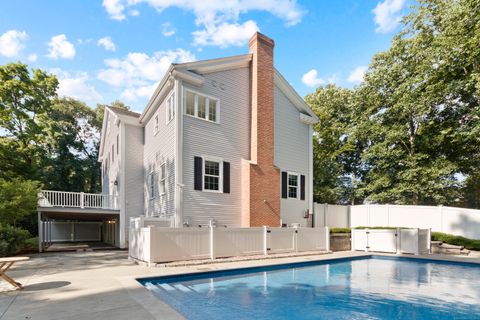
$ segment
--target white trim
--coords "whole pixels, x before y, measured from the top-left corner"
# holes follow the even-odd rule
[[[184,88],[184,93],[183,106],[182,110],[183,110],[185,116],[188,116],[197,119],[203,120],[212,123],[220,124],[220,99],[216,97],[188,88]],[[194,94],[194,115],[187,114],[187,92]],[[205,118],[199,117],[198,114],[198,97],[200,96],[205,97]],[[210,99],[215,100],[216,102],[216,120],[214,121],[210,120],[209,117]]]
[[[219,193],[223,193],[223,159],[219,157],[202,155],[202,191],[204,192]],[[205,165],[206,161],[215,162],[219,164],[219,173],[218,180],[219,178],[218,186],[218,190],[215,190],[205,189],[205,184],[204,186],[205,181],[204,176],[205,178]],[[208,175],[214,177],[216,176],[210,175]]]
[[[310,214],[313,214],[313,207],[314,209],[313,202],[313,124],[310,124],[309,127],[309,170],[308,175],[309,173],[308,182],[308,194],[306,198],[308,199],[309,203],[309,210]]]
[[[182,90],[183,84],[182,80],[175,80],[174,87],[176,94],[175,104],[176,116],[174,119],[175,127],[175,138],[174,136],[175,145],[174,178],[175,182],[174,187],[174,217],[175,221],[174,222],[176,227],[183,227],[183,119],[183,96],[184,90]]]
[[[167,167],[166,160],[159,165],[159,177],[158,181],[159,185],[159,195],[161,199],[167,192],[167,187],[168,189],[167,182],[168,181],[167,178],[168,174],[167,173]],[[164,184],[163,192],[161,192],[160,187],[160,186],[163,180]],[[162,180],[162,177],[162,165],[164,168],[164,176]]]
[[[173,91],[165,98],[165,111],[166,125],[167,125],[172,122],[173,119],[174,121],[176,114],[175,109],[175,90],[171,90]],[[169,100],[172,99],[173,97],[173,105],[171,105]],[[172,116],[170,119],[170,114],[172,114]],[[169,112],[172,111],[172,113]]]
[[[299,198],[300,184],[300,174],[296,172],[288,171],[287,172],[287,199],[297,199],[297,201],[300,197]],[[289,180],[289,176],[296,176],[297,178],[296,193],[296,197],[290,197],[289,189],[290,187]],[[293,188],[293,185],[292,186]]]

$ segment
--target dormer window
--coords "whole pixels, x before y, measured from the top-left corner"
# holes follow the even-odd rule
[[[218,99],[188,90],[185,90],[185,114],[191,116],[209,121],[218,123],[219,101]]]

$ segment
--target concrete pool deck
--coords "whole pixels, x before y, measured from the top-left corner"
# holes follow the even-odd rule
[[[135,278],[160,276],[177,274],[280,264],[372,255],[377,253],[353,252],[348,251],[325,254],[262,260],[255,260],[215,263],[203,265],[168,267],[148,267],[136,264],[128,260],[126,251],[99,251],[89,252],[49,253],[31,255],[31,260],[16,265],[8,274],[24,285],[26,289],[19,291],[6,291],[9,287],[4,282],[0,283],[0,319],[30,319],[34,320],[55,319],[71,320],[76,319],[182,319],[184,318],[134,280]],[[466,257],[435,255],[409,257],[480,263],[480,257]]]

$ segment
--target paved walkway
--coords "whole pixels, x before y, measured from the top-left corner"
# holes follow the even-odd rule
[[[180,315],[154,296],[135,281],[136,277],[154,276],[254,266],[259,265],[267,265],[365,255],[361,252],[340,252],[315,256],[291,257],[265,260],[228,262],[203,265],[168,267],[147,267],[129,262],[126,251],[99,251],[89,252],[49,253],[33,255],[29,261],[16,264],[9,274],[24,285],[25,289],[21,291],[6,291],[7,285],[0,283],[0,320],[21,319],[45,320],[56,319],[68,320],[79,319],[129,319],[183,319]],[[425,258],[432,258],[470,261],[480,263],[480,258],[466,258],[432,255]]]

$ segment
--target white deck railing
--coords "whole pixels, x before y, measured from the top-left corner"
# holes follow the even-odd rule
[[[105,194],[98,194],[78,192],[70,192],[46,190],[42,190],[39,195],[39,200],[38,205],[41,207],[57,207],[78,208],[101,209],[119,210],[118,197],[116,196]]]

